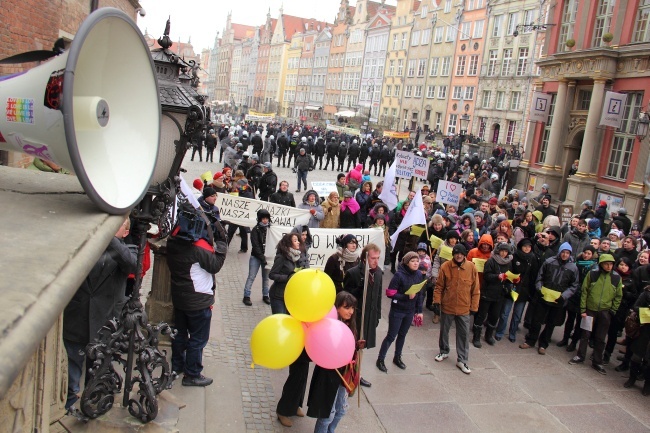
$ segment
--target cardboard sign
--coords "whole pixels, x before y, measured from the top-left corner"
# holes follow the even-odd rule
[[[329,194],[334,191],[337,191],[336,182],[311,182],[312,188],[314,190],[318,193],[319,197],[324,198],[328,198]],[[342,196],[340,199],[342,200]]]
[[[573,206],[571,205],[561,205],[559,208],[559,213],[560,217],[561,225],[565,224],[569,224],[573,214]]]
[[[397,150],[395,154],[396,176],[397,177],[409,179],[413,176],[415,155],[410,152],[406,151]]]
[[[438,185],[437,198],[438,202],[452,205],[458,208],[459,203],[460,199],[460,195],[463,191],[461,184],[447,181],[443,180],[440,180]]]
[[[482,273],[484,272],[484,267],[487,260],[488,259],[473,258],[472,261],[474,264],[476,268],[477,272]]]
[[[413,169],[413,176],[417,178],[423,179],[427,179],[428,172],[429,170],[430,160],[427,158],[415,155],[414,154]]]
[[[222,220],[230,222],[245,227],[253,228],[257,223],[257,211],[260,209],[267,209],[271,215],[271,225],[287,226],[289,230],[299,224],[308,224],[311,216],[308,210],[295,208],[259,200],[252,199],[226,194],[218,194],[215,204],[219,209]]]

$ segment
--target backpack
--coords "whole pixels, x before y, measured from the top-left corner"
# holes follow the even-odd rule
[[[621,281],[621,276],[617,272],[613,271],[609,273],[611,274],[611,280],[612,284],[614,287],[618,287],[618,286]],[[590,271],[590,281],[592,284],[599,278],[600,274],[600,269],[595,269]]]
[[[359,182],[355,179],[350,177],[347,184],[350,190],[353,191],[359,188]]]

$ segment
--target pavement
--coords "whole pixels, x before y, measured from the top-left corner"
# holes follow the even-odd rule
[[[348,411],[336,431],[387,432],[427,431],[500,432],[603,432],[623,428],[627,432],[650,432],[650,398],[641,396],[641,381],[632,389],[622,388],[627,374],[614,371],[615,361],[607,367],[607,376],[599,375],[588,364],[572,366],[567,361],[574,355],[554,345],[560,339],[561,327],[556,329],[552,345],[543,356],[532,350],[519,350],[525,330],[521,330],[515,344],[505,339],[490,347],[485,342],[480,350],[470,346],[469,363],[473,373],[467,376],[455,367],[454,329],[450,334],[451,350],[449,359],[437,364],[439,326],[431,322],[432,313],[425,309],[424,327],[410,329],[402,357],[408,368],[403,371],[390,363],[393,345],[387,359],[388,374],[381,373],[374,365],[379,347],[366,350],[362,361],[362,376],[373,384],[350,399]],[[272,312],[262,300],[260,275],[254,283],[252,293],[253,306],[247,307],[242,302],[244,282],[247,276],[249,254],[239,254],[239,240],[235,238],[230,247],[225,265],[217,275],[217,288],[210,340],[204,352],[204,374],[215,379],[214,385],[204,388],[183,387],[177,379],[170,394],[187,405],[181,409],[177,427],[179,432],[313,432],[315,419],[293,417],[294,425],[290,429],[280,426],[274,411],[289,369],[271,370],[260,367],[251,368],[250,335],[256,324]],[[186,180],[190,183],[205,171],[219,172],[221,164],[189,161],[189,155],[184,164]],[[335,181],[337,172],[317,170],[309,173],[308,181]],[[380,341],[387,329],[388,298],[384,298],[378,334]],[[296,175],[288,169],[276,169],[279,181],[285,179],[290,182],[290,192],[295,190]],[[384,275],[384,286],[388,285],[392,275],[388,269]],[[303,193],[295,193],[297,203],[302,199]],[[400,196],[407,194],[403,184]],[[382,179],[373,178],[373,184]]]

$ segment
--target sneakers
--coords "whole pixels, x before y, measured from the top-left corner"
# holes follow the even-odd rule
[[[596,370],[599,373],[603,375],[605,375],[608,373],[602,365],[596,364],[594,364],[596,363],[592,364],[592,368]]]
[[[467,364],[460,361],[459,360],[456,364],[456,365],[462,372],[466,374],[470,374],[471,373],[471,369],[469,368]]]
[[[441,362],[448,358],[449,354],[447,353],[440,353],[434,357],[435,361],[440,362]]]
[[[572,365],[578,364],[580,363],[584,363],[584,358],[581,357],[577,355],[573,357],[568,363]]]
[[[182,386],[195,386],[204,387],[209,385],[213,383],[213,379],[206,377],[202,375],[196,376],[194,377],[185,375],[182,381]]]
[[[271,304],[270,297],[268,296],[263,296],[263,299],[262,299],[265,304],[269,305]]]
[[[244,296],[246,297],[244,297],[242,302],[246,305],[248,306],[252,306],[252,303],[250,297]]]

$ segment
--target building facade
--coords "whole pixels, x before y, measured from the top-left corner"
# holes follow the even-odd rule
[[[334,114],[346,108],[350,111],[350,107],[346,107],[341,98],[343,75],[343,70],[345,61],[347,42],[346,31],[349,35],[348,27],[352,22],[352,18],[354,15],[355,8],[349,5],[348,0],[342,0],[334,23],[332,29],[332,41],[330,47],[330,54],[327,81],[325,93],[325,98],[324,117],[327,119],[336,119]]]

